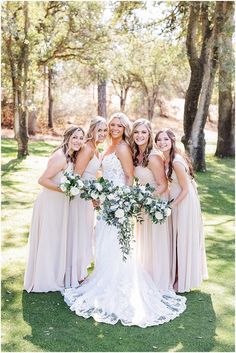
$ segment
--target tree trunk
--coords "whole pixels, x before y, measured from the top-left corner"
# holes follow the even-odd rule
[[[98,115],[103,117],[106,118],[107,118],[106,103],[106,82],[105,80],[101,80],[103,81],[98,80]]]
[[[215,75],[217,67],[217,41],[218,11],[215,12],[214,24],[213,28],[208,16],[208,8],[209,4],[206,2],[191,2],[186,44],[189,62],[191,70],[191,76],[189,86],[186,95],[184,113],[184,135],[182,138],[185,148],[191,159],[195,170],[202,171],[206,171],[205,156],[205,141],[204,128],[206,123],[213,87]],[[201,18],[202,37],[201,50],[200,56],[198,58],[198,50],[196,46],[197,40],[197,28]]]
[[[24,22],[24,40],[21,45],[19,55],[14,61],[13,57],[9,57],[10,61],[12,80],[12,84],[14,111],[14,125],[15,139],[17,140],[18,148],[18,152],[17,157],[22,158],[28,155],[28,119],[27,96],[27,90],[28,68],[28,57],[29,53],[28,48],[28,30],[29,26],[28,9],[28,3],[24,2],[23,6]],[[12,55],[11,46],[11,42],[10,40],[8,51],[9,54]]]
[[[130,87],[125,87],[125,88],[121,90],[120,101],[120,109],[123,113],[125,110],[126,101],[127,97],[128,91]]]
[[[222,23],[219,41],[220,52],[219,57],[219,107],[218,134],[217,147],[215,155],[222,158],[235,156],[235,147],[234,118],[235,120],[234,111],[233,96],[232,92],[233,88],[233,68],[234,64],[233,57],[233,43],[232,39],[234,28],[234,3],[226,1],[221,3],[222,11]]]
[[[154,113],[154,107],[155,105],[153,101],[152,97],[147,97],[148,113],[148,120],[151,121],[152,121]]]
[[[53,129],[53,103],[52,86],[53,76],[53,72],[52,68],[48,68],[48,127],[52,129]]]

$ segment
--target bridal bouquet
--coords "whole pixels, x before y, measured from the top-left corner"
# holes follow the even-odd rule
[[[71,172],[65,172],[62,177],[60,181],[59,187],[68,197],[69,195],[70,200],[74,198],[81,190],[83,188],[84,184],[81,179],[79,175],[77,173],[76,175]]]
[[[113,191],[105,196],[105,200],[103,201],[100,213],[98,219],[102,218],[107,224],[115,226],[118,228],[118,238],[122,253],[123,259],[125,262],[131,249],[131,241],[133,237],[133,230],[132,217],[135,213],[136,216],[139,212],[136,201],[133,197],[130,187],[127,186],[123,188],[119,187],[114,187]]]
[[[81,198],[85,200],[94,200],[104,202],[106,195],[107,195],[113,192],[115,188],[112,182],[111,182],[107,180],[102,177],[96,180],[85,180],[84,182],[84,186],[80,195]]]

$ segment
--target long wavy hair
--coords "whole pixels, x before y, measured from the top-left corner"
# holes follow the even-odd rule
[[[133,123],[133,127],[131,135],[131,144],[132,154],[134,166],[138,166],[139,164],[138,157],[139,153],[139,149],[137,144],[135,143],[134,138],[134,133],[136,129],[137,128],[142,125],[143,125],[147,128],[149,135],[148,141],[147,145],[143,154],[143,157],[142,166],[145,167],[148,165],[150,152],[155,146],[152,128],[150,122],[146,119],[138,119]]]
[[[65,131],[63,134],[63,140],[61,144],[54,150],[54,152],[60,149],[62,149],[62,150],[65,155],[67,161],[72,161],[70,162],[75,163],[76,159],[77,156],[79,151],[74,151],[72,155],[69,155],[69,141],[72,135],[78,131],[81,131],[85,137],[85,133],[84,131],[81,127],[73,126],[72,126],[65,130]]]
[[[95,129],[101,124],[105,124],[107,125],[106,119],[104,117],[100,116],[95,116],[97,117],[92,118],[90,124],[86,137],[87,142],[88,141],[93,139],[94,138],[94,134],[93,134]]]
[[[124,132],[122,137],[125,142],[129,145],[130,145],[130,141],[131,133],[132,126],[130,121],[128,117],[123,113],[122,112],[118,112],[113,114],[112,114],[108,122],[108,126],[109,126],[111,122],[114,118],[118,118],[119,119],[121,124],[124,128]],[[110,133],[109,134],[110,136]]]
[[[177,153],[181,155],[185,160],[187,164],[189,169],[189,173],[192,178],[194,178],[193,168],[189,157],[185,154],[180,151],[176,146],[176,137],[173,131],[172,130],[167,128],[168,129],[162,129],[158,131],[155,137],[155,142],[157,143],[158,138],[161,133],[166,133],[171,141],[171,148],[169,153],[170,157],[170,160],[168,164],[168,170],[167,177],[169,181],[172,181],[172,178],[171,178],[173,170],[173,161]]]

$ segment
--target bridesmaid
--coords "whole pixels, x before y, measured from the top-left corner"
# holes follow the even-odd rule
[[[29,253],[27,266],[24,281],[24,289],[28,292],[38,292],[59,291],[64,288],[64,283],[66,264],[66,248],[69,198],[59,189],[60,180],[65,170],[73,171],[73,165],[76,159],[77,154],[84,141],[84,132],[82,128],[74,127],[70,127],[65,131],[61,145],[56,149],[50,158],[46,169],[37,182],[44,187],[37,198],[34,206],[32,219],[29,238]]]
[[[136,231],[137,253],[138,259],[145,269],[150,275],[160,291],[168,291],[170,289],[170,265],[169,240],[168,223],[160,224],[154,224],[148,216],[147,214],[143,213],[144,222],[142,224],[138,223],[136,225]],[[135,168],[135,176],[139,178],[140,183],[144,185],[147,183],[155,187],[154,196],[157,196],[163,199],[168,199],[168,194],[167,189],[168,183],[165,175],[163,159],[155,147],[151,125],[149,121],[145,119],[138,119],[133,123],[132,138],[133,161]]]
[[[172,283],[176,292],[187,292],[194,288],[199,287],[203,279],[208,279],[206,260],[203,227],[200,204],[192,167],[188,158],[180,154],[176,147],[176,138],[171,129],[163,129],[158,132],[155,138],[158,147],[163,153],[165,158],[165,162],[170,188],[170,198],[174,200],[172,204],[171,228],[172,236],[172,244],[171,248],[172,254]]]
[[[94,257],[93,253],[94,241],[93,237],[95,221],[95,213],[92,202],[81,199],[78,194],[70,203],[69,215],[68,232],[67,262],[66,267],[66,276],[65,278],[66,288],[77,287],[80,281],[84,280],[88,273],[88,269]],[[87,140],[77,156],[75,167],[75,172],[81,175],[83,180],[87,180],[96,179],[97,172],[101,165],[101,162],[98,149],[97,150],[98,144],[103,143],[108,134],[108,129],[106,121],[103,117],[97,116],[91,120],[86,140]]]

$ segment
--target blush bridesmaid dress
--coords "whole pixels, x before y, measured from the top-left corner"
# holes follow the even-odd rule
[[[186,172],[188,181],[189,191],[187,195],[177,206],[173,208],[170,218],[171,238],[171,257],[172,261],[171,268],[171,281],[176,292],[187,292],[191,289],[199,287],[203,279],[207,279],[208,275],[206,259],[204,235],[200,203],[198,195],[196,182],[189,174],[189,169],[185,160],[181,155],[177,154],[172,163],[178,163],[183,169]],[[181,189],[175,171],[173,170],[169,187],[170,189],[170,198],[175,199],[181,191]]]
[[[92,202],[81,199],[78,194],[70,203],[69,212],[68,235],[67,254],[65,283],[65,287],[68,288],[72,287],[75,288],[79,285],[79,282],[85,279],[88,274],[88,268],[93,260],[94,258],[94,240],[95,214],[94,208]],[[94,154],[93,158],[89,162],[82,176],[82,180],[89,180],[96,179],[97,172],[101,165],[100,159]]]
[[[137,250],[137,256],[144,269],[149,273],[159,291],[167,291],[173,287],[171,287],[170,270],[170,237],[169,233],[168,222],[161,224],[154,224],[146,213],[142,212],[143,221],[141,224],[136,222],[135,230],[135,234]],[[135,169],[135,176],[139,178],[139,182],[144,185],[148,183],[156,188],[157,185],[152,172],[148,167],[136,166]],[[168,199],[168,191],[162,195],[162,199]],[[149,155],[159,154],[157,151],[153,150]]]
[[[61,291],[64,287],[66,264],[67,231],[68,223],[69,199],[64,193],[58,192],[43,188],[36,200],[34,205],[29,238],[29,252],[24,281],[24,289],[28,292],[38,292]],[[52,180],[58,185],[64,172],[60,171]],[[73,165],[70,161],[66,171],[73,171]]]

